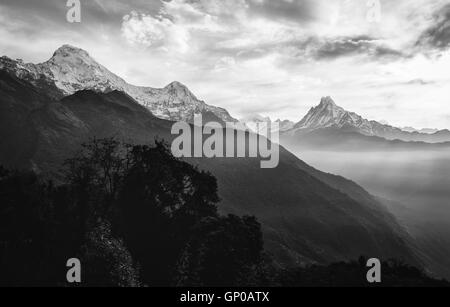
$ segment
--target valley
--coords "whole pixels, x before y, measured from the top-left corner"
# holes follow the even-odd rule
[[[338,151],[321,151],[306,148],[300,150],[293,151],[297,156],[313,166],[326,172],[340,175],[355,181],[372,194],[384,199],[383,202],[407,229],[410,234],[415,238],[419,246],[424,253],[423,257],[429,264],[433,273],[438,276],[450,278],[450,201],[450,176],[450,155],[448,150],[408,151],[376,151],[372,152]]]
[[[380,131],[390,130],[398,133],[399,129],[364,120],[356,114],[345,111],[327,97],[305,117],[301,124],[294,125],[286,121],[281,133],[281,144],[277,168],[262,169],[260,159],[252,157],[230,158],[184,158],[191,164],[214,175],[218,181],[220,202],[218,209],[222,214],[254,215],[261,221],[266,249],[279,267],[293,267],[356,259],[362,255],[383,259],[396,258],[427,269],[432,273],[445,272],[447,266],[442,257],[447,252],[436,243],[437,236],[432,236],[431,240],[424,236],[422,218],[427,215],[435,227],[434,232],[446,238],[446,223],[436,223],[437,219],[445,220],[445,200],[449,197],[444,188],[449,169],[435,163],[438,158],[444,166],[447,162],[445,144],[386,140],[379,136]],[[55,74],[34,79],[36,66],[9,66],[0,72],[1,109],[2,121],[0,132],[3,140],[0,144],[0,162],[6,166],[32,170],[59,181],[63,161],[74,154],[80,145],[93,137],[104,138],[114,137],[135,144],[150,144],[157,138],[170,143],[175,137],[171,133],[174,122],[183,118],[189,122],[199,114],[209,121],[225,121],[228,112],[215,107],[210,107],[198,100],[187,88],[176,82],[159,91],[158,108],[167,108],[166,102],[170,102],[174,116],[167,118],[154,111],[156,107],[135,99],[126,88],[118,87],[125,82],[105,69],[102,76],[106,83],[96,83],[90,79],[99,65],[82,50],[65,46],[59,49],[50,61],[52,69],[57,71],[75,62],[87,64],[82,75],[77,68],[67,70],[72,73],[70,86],[80,90],[72,94],[58,82],[52,84]],[[349,150],[348,143],[339,142],[343,137],[362,151]],[[431,210],[422,205],[423,199],[434,202]],[[402,206],[379,197],[405,205],[412,204],[403,215]],[[113,87],[98,88],[99,84],[117,84]],[[245,138],[255,139],[255,134],[247,131]],[[385,149],[396,143],[396,153]],[[435,150],[435,156],[425,156],[431,149]],[[426,246],[432,247],[436,252],[430,253]],[[59,90],[62,99],[53,93]],[[304,142],[309,137],[312,143]],[[304,145],[321,145],[308,147]]]
[[[0,13],[0,286],[115,287],[177,287],[176,301],[204,302],[254,300],[243,292],[206,294],[200,287],[437,287],[450,285],[450,215],[450,73],[450,0],[384,1],[326,0],[153,0],[37,1],[1,0]]]

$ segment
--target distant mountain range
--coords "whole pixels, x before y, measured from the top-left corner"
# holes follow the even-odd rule
[[[372,149],[383,143],[387,146],[395,146],[399,147],[404,146],[412,148],[427,147],[427,143],[435,144],[440,143],[450,142],[450,130],[426,129],[417,130],[411,127],[399,128],[391,126],[387,124],[368,120],[357,114],[346,110],[336,104],[331,97],[323,97],[318,105],[310,109],[300,122],[296,123],[288,120],[276,120],[280,128],[279,130],[282,134],[282,139],[292,142],[297,138],[301,138],[303,142],[312,145],[336,145],[344,149],[348,144],[349,148],[369,146],[367,149]],[[256,131],[256,125],[263,123],[273,123],[269,117],[264,117],[259,115],[255,115],[239,120],[243,123],[252,131]],[[439,147],[440,145],[430,147]]]
[[[201,103],[182,86],[176,83],[159,90],[146,90],[128,85],[91,60],[85,52],[66,46],[57,51],[50,61],[40,65],[26,64],[3,57],[0,69],[0,163],[8,167],[33,170],[57,181],[61,179],[61,164],[79,149],[81,143],[93,137],[114,137],[133,143],[152,143],[155,137],[162,138],[169,142],[175,137],[170,132],[173,122],[159,118],[167,116],[171,119],[192,117],[198,105],[200,110],[226,120],[229,112]],[[420,266],[415,246],[411,237],[380,202],[355,183],[344,178],[324,173],[311,167],[281,147],[279,167],[272,169],[261,169],[259,159],[186,159],[191,163],[217,177],[221,202],[219,206],[222,213],[230,213],[254,215],[261,221],[267,249],[281,266],[296,266],[301,264],[322,263],[353,259],[363,255],[382,258],[398,258]],[[138,101],[134,96],[139,93],[143,94]],[[178,107],[172,110],[164,108]]]
[[[199,99],[184,85],[175,81],[161,89],[131,85],[94,60],[86,51],[69,45],[65,45],[54,52],[53,56],[46,62],[38,64],[25,63],[20,60],[13,60],[5,56],[0,57],[0,69],[6,70],[21,79],[29,82],[47,95],[57,100],[73,94],[81,90],[91,90],[101,93],[108,93],[114,91],[120,91],[127,94],[159,118],[174,121],[182,120],[192,122],[195,115],[203,114],[206,121],[233,122],[238,122],[228,111],[222,108],[209,105]],[[324,97],[319,105],[311,109],[305,117],[298,123],[286,120],[277,120],[280,132],[291,136],[321,129],[335,129],[359,133],[365,136],[374,136],[390,140],[395,140],[433,143],[437,143],[450,141],[450,130],[435,131],[430,129],[418,130],[411,128],[398,128],[365,119],[355,113],[347,111],[336,105],[330,97]],[[271,122],[270,118],[255,115],[241,120],[250,131],[255,131],[257,123],[266,122]]]
[[[261,130],[261,126],[263,127],[267,126],[267,124],[269,124],[276,123],[278,128],[275,131],[275,127],[274,125],[272,128],[274,131],[285,132],[290,130],[294,127],[295,123],[291,121],[287,120],[283,121],[279,119],[274,122],[269,118],[271,117],[264,117],[258,114],[255,115],[246,117],[239,120],[243,125],[251,131],[254,132],[258,132],[258,126]],[[262,124],[266,124],[266,125],[261,125]]]
[[[327,129],[331,128],[336,129],[356,132],[366,136],[373,136],[383,138],[389,140],[399,140],[407,142],[420,142],[437,143],[450,141],[450,130],[445,130],[437,131],[433,133],[422,133],[418,131],[407,131],[388,125],[380,123],[376,121],[370,121],[355,113],[346,110],[336,104],[331,97],[324,97],[318,106],[312,108],[304,118],[298,123],[294,127],[289,133],[312,131],[320,129]]]
[[[424,134],[432,134],[436,133],[440,131],[439,129],[428,128],[424,128],[419,130],[415,128],[411,127],[402,127],[401,130],[412,133],[416,132]]]
[[[450,130],[442,130],[431,133],[433,131],[425,130],[428,132],[408,131],[374,121],[370,121],[355,113],[347,111],[338,105],[329,97],[324,97],[316,107],[313,107],[301,121],[294,125],[292,129],[282,132],[280,139],[282,144],[292,151],[298,153],[304,150],[372,151],[385,150],[411,151],[416,150],[433,150],[446,148],[450,148]]]

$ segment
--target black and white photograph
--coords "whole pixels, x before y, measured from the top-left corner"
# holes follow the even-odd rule
[[[450,0],[0,0],[0,287],[117,288],[178,289],[172,300],[181,303],[274,302],[276,289],[323,288],[450,287]]]

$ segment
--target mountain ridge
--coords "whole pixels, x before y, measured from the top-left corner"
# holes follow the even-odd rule
[[[25,63],[21,60],[13,60],[6,56],[0,57],[0,69],[5,69],[20,78],[28,81],[48,95],[57,100],[81,90],[92,90],[104,93],[116,90],[126,93],[135,100],[147,108],[158,118],[174,121],[182,121],[193,122],[195,115],[202,114],[206,117],[223,122],[237,122],[226,109],[209,105],[199,99],[182,83],[175,81],[162,88],[156,88],[131,85],[92,58],[87,51],[70,45],[63,45],[54,52],[52,57],[47,61],[39,64]],[[311,131],[325,128],[352,129],[364,135],[381,137],[390,140],[401,140],[407,142],[413,141],[433,143],[438,143],[450,141],[450,130],[436,130],[428,129],[418,130],[411,128],[399,128],[366,119],[355,113],[339,107],[330,96],[322,98],[319,105],[310,109],[300,122],[296,123],[289,121],[277,121],[281,133],[293,134],[297,131]],[[240,121],[250,130],[255,131],[256,123],[267,122],[273,122],[269,119],[256,115]]]
[[[321,129],[331,129],[351,131],[357,132],[363,135],[368,136],[380,137],[389,141],[398,140],[406,142],[417,142],[440,143],[450,141],[450,130],[441,130],[434,133],[422,133],[418,131],[408,131],[392,126],[380,123],[376,121],[366,119],[356,113],[347,110],[337,105],[331,97],[327,96],[322,98],[319,105],[311,108],[301,121],[295,124],[294,128],[285,133],[292,135],[298,133],[310,132]]]
[[[290,130],[294,127],[295,123],[291,121],[278,119],[274,121],[269,117],[265,117],[258,114],[253,114],[255,115],[248,116],[240,119],[239,121],[248,129],[253,132],[258,132],[258,129],[262,129],[262,127],[266,127],[270,124],[273,132],[278,132],[282,133]],[[272,124],[276,123],[277,125],[276,127]]]
[[[279,263],[286,266],[316,263],[325,263],[356,258],[363,254],[384,258],[396,257],[418,262],[397,222],[380,204],[370,201],[370,196],[364,194],[351,182],[313,170],[285,149],[281,147],[279,168],[262,170],[258,159],[188,159],[189,162],[215,175],[219,183],[220,209],[227,213],[256,215],[262,223],[268,248]],[[91,138],[115,137],[135,143],[150,144],[156,136],[169,141],[174,138],[170,132],[173,123],[153,116],[150,111],[135,101],[128,95],[118,92],[100,93],[90,90],[78,92],[59,101],[49,98],[35,89],[31,84],[0,70],[0,113],[10,124],[1,126],[0,163],[10,162],[11,166],[35,170],[42,174],[61,172],[61,163],[75,153],[81,144]],[[35,105],[27,107],[28,97],[34,97]],[[20,126],[12,126],[20,116]],[[281,183],[274,185],[274,179]],[[20,131],[20,135],[13,132]]]
[[[54,52],[52,57],[48,61],[38,64],[27,63],[17,60],[12,60],[6,56],[0,57],[0,69],[4,69],[14,74],[18,77],[27,80],[46,93],[52,88],[54,98],[58,99],[81,90],[92,90],[105,93],[115,90],[125,92],[142,105],[146,107],[156,116],[160,118],[175,121],[185,121],[192,122],[194,115],[211,112],[225,122],[237,122],[225,109],[209,105],[199,99],[182,83],[175,81],[162,88],[135,86],[130,84],[110,71],[90,56],[85,50],[68,45],[63,45]],[[40,86],[40,83],[46,83],[46,86]]]

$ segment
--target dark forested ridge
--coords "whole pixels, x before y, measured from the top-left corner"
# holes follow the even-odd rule
[[[0,259],[0,286],[67,286],[65,261],[70,258],[79,258],[82,264],[83,286],[124,286],[128,287],[151,286],[367,286],[365,258],[358,262],[338,263],[328,266],[311,266],[294,269],[280,269],[264,249],[263,236],[259,222],[252,216],[220,215],[218,209],[217,181],[211,174],[200,171],[186,162],[175,159],[163,143],[157,141],[154,147],[123,144],[113,139],[95,139],[84,145],[80,153],[65,162],[65,184],[55,185],[32,172],[10,171],[0,167]],[[418,269],[391,260],[383,264],[384,286],[448,286],[447,282],[430,279]]]
[[[199,171],[187,163],[176,160],[160,142],[154,147],[123,145],[111,139],[93,141],[85,145],[79,155],[67,161],[66,184],[55,186],[51,181],[44,181],[31,172],[9,172],[2,168],[0,183],[1,210],[0,219],[0,252],[2,256],[0,264],[0,284],[5,285],[65,285],[65,261],[70,258],[79,258],[83,265],[83,286],[137,286],[141,285],[172,286],[176,285],[193,286],[250,285],[256,279],[257,267],[262,261],[263,242],[259,224],[254,217],[222,216],[218,214],[216,204],[218,200],[216,179],[208,173]]]
[[[65,261],[70,258],[79,258],[82,264],[83,286],[124,286],[128,287],[149,286],[367,286],[365,261],[335,264],[328,266],[311,266],[294,269],[280,269],[265,251],[261,226],[255,217],[218,214],[217,180],[211,175],[173,157],[162,141],[151,147],[147,146],[123,144],[113,139],[94,139],[82,147],[78,154],[65,162],[65,183],[57,185],[41,178],[33,172],[10,171],[0,168],[0,262],[0,286],[67,286]],[[407,265],[392,261],[383,264],[385,286],[447,286],[446,282],[430,279],[420,271]]]
[[[151,234],[154,229],[133,229],[148,212],[136,211],[120,214],[123,220],[109,219],[87,229],[79,228],[98,215],[116,216],[115,211],[128,208],[140,204],[147,203],[149,195],[136,193],[143,181],[141,177],[113,178],[107,176],[109,183],[102,194],[97,186],[85,186],[91,192],[75,193],[73,182],[77,177],[67,177],[67,169],[71,167],[70,163],[63,166],[64,162],[78,152],[82,143],[94,138],[125,141],[131,145],[120,150],[125,152],[136,145],[155,159],[154,138],[170,141],[174,137],[169,133],[172,123],[155,117],[126,94],[116,91],[105,94],[88,91],[82,91],[57,101],[39,88],[0,70],[0,114],[2,120],[0,128],[0,163],[9,169],[20,169],[20,173],[9,173],[21,183],[24,175],[38,191],[43,185],[50,194],[39,194],[51,203],[60,210],[74,210],[75,219],[67,223],[56,220],[51,211],[43,213],[51,214],[42,230],[52,232],[60,225],[70,230],[59,229],[55,234],[42,233],[42,238],[51,239],[64,246],[59,234],[72,233],[73,239],[68,250],[74,252],[78,245],[96,261],[96,253],[116,256],[130,265],[126,275],[132,280],[139,271],[141,283],[168,283],[167,263],[158,265],[156,269],[164,273],[147,276],[145,263],[152,252],[139,244],[147,232]],[[354,183],[343,178],[323,173],[310,167],[281,147],[279,168],[262,171],[259,159],[188,159],[169,164],[192,175],[196,172],[203,174],[194,176],[206,189],[214,180],[216,192],[203,191],[205,206],[213,211],[194,213],[202,217],[207,217],[206,222],[193,228],[199,237],[215,227],[223,231],[212,231],[221,241],[256,248],[246,241],[236,242],[226,229],[231,226],[235,231],[249,234],[253,243],[262,242],[266,252],[278,267],[289,268],[314,264],[325,265],[330,263],[355,259],[362,255],[383,259],[396,258],[419,267],[421,263],[415,252],[411,238],[380,203]],[[180,238],[174,239],[175,233],[168,240],[155,243],[175,253],[163,260],[172,261],[177,257],[179,270],[200,270],[180,278],[177,282],[196,285],[196,274],[204,281],[210,272],[201,273],[203,264],[210,263],[209,256],[204,254],[204,241],[213,244],[216,239],[193,237],[189,248],[181,248],[180,242],[185,242],[181,231]],[[257,224],[254,218],[238,218],[238,216],[255,216],[261,225],[262,240],[256,239]],[[245,270],[255,265],[256,258],[248,259],[244,254],[235,256],[251,263],[244,264]],[[144,169],[135,168],[132,174],[136,176],[155,175],[151,169],[147,175]],[[167,222],[163,227],[168,227],[176,220],[155,219],[155,224]],[[128,191],[130,199],[141,196],[131,203],[119,193],[118,186],[121,192]],[[88,211],[87,201],[96,204],[92,217]],[[27,216],[34,224],[37,217],[30,212]],[[116,245],[121,252],[117,255],[109,248]],[[180,224],[193,226],[191,217]],[[206,258],[198,263],[191,262],[200,255]],[[237,275],[254,278],[252,274],[242,272]],[[164,194],[171,207],[175,200]],[[228,251],[218,246],[210,249],[212,254],[214,249]],[[29,204],[34,208],[39,205],[33,201]],[[210,172],[214,177],[205,175],[202,171]],[[107,243],[101,242],[105,238],[112,238]],[[50,256],[57,251],[47,250]],[[7,209],[2,214],[15,212]],[[147,148],[138,144],[151,144]],[[106,208],[115,208],[111,213]],[[76,237],[76,233],[81,234],[81,239]],[[129,245],[122,249],[125,241]],[[97,250],[103,247],[107,252]],[[99,179],[93,178],[95,185]],[[232,262],[234,257],[226,257]],[[119,230],[124,232],[116,236]],[[226,273],[234,272],[231,268]],[[179,186],[170,187],[176,190]]]

